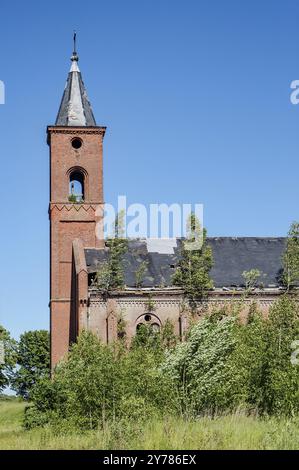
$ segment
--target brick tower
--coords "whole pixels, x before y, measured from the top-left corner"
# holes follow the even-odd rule
[[[101,209],[103,205],[103,190],[102,157],[103,140],[106,128],[97,126],[95,121],[78,66],[78,57],[74,42],[74,50],[71,60],[71,66],[55,125],[47,127],[48,144],[50,148],[50,202],[49,207],[50,229],[50,318],[51,340],[51,362],[52,368],[66,353],[71,342],[75,340],[78,332],[78,320],[74,306],[74,293],[76,289],[73,285],[73,257],[72,244],[75,239],[80,239],[84,247],[100,248],[104,245],[102,240],[96,236],[96,226],[101,218]]]

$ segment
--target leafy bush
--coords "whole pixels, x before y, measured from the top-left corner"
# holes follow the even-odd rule
[[[266,331],[267,341],[267,358],[268,372],[266,380],[265,400],[264,407],[267,412],[274,414],[291,414],[298,413],[299,409],[299,365],[291,363],[292,345],[293,341],[299,339],[299,310],[298,301],[284,295],[278,302],[274,304],[270,311],[269,320],[269,327]]]
[[[103,345],[92,333],[84,332],[80,336],[77,343],[73,345],[67,359],[58,365],[52,380],[45,380],[37,385],[32,395],[34,405],[25,418],[25,426],[27,427],[48,421],[52,423],[58,420],[66,420],[83,429],[91,429],[104,426],[105,422],[109,420],[120,419],[126,415],[128,419],[162,413],[171,410],[175,405],[175,400],[172,396],[174,390],[168,378],[164,378],[158,365],[161,360],[161,352],[154,348],[145,349],[137,344],[128,352],[121,342],[111,346]]]
[[[299,366],[291,362],[292,342],[299,338],[298,301],[284,294],[271,308],[268,318],[264,317],[255,304],[251,305],[246,323],[240,321],[240,304],[232,302],[192,325],[185,342],[176,345],[171,325],[167,323],[160,333],[154,332],[150,327],[142,326],[128,350],[123,341],[112,345],[104,345],[91,333],[83,332],[72,347],[67,359],[58,365],[52,381],[45,378],[36,385],[32,393],[33,405],[25,413],[25,424],[27,428],[49,423],[59,428],[66,426],[85,429],[105,428],[106,423],[118,423],[124,431],[138,433],[139,423],[150,417],[168,415],[194,417],[203,414],[227,413],[240,408],[266,415],[293,415],[299,412]]]
[[[186,342],[180,345],[169,354],[163,366],[164,370],[175,382],[181,398],[182,407],[188,414],[224,412],[231,411],[232,408],[245,407],[250,410],[254,409],[261,413],[293,415],[299,411],[299,366],[291,363],[292,342],[299,338],[298,302],[286,296],[282,296],[272,307],[268,318],[264,318],[255,305],[251,306],[247,324],[242,324],[236,315],[223,316],[223,309],[204,319],[192,327]]]
[[[236,346],[236,331],[238,327],[238,322],[235,316],[225,316],[221,319],[217,316],[212,315],[204,318],[199,322],[193,325],[186,342],[178,346],[174,351],[170,352],[163,366],[163,370],[176,382],[181,399],[182,409],[188,414],[197,414],[206,411],[213,412],[223,410],[234,406],[234,389],[231,385],[234,381],[234,367],[229,366],[229,359]]]

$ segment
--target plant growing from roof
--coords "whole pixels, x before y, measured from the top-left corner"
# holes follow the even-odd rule
[[[285,287],[289,290],[297,284],[299,283],[299,222],[293,222],[289,230],[286,244],[286,248],[283,257],[283,271],[282,280]]]
[[[135,272],[135,284],[137,288],[140,287],[142,287],[143,282],[145,273],[146,273],[148,265],[148,261],[145,260],[145,261],[140,262],[138,267]]]
[[[243,271],[242,276],[243,277],[245,282],[245,286],[246,290],[250,290],[256,287],[257,285],[257,280],[261,277],[262,273],[257,269],[252,269],[248,271]]]
[[[116,217],[114,224],[114,236],[106,240],[106,245],[109,249],[108,254],[108,259],[101,264],[95,277],[94,284],[107,294],[111,290],[124,288],[124,254],[126,253],[128,244],[127,240],[124,235],[124,214],[122,210]]]
[[[207,293],[207,291],[213,288],[213,283],[209,275],[209,272],[213,264],[212,248],[206,243],[206,230],[201,228],[200,224],[195,214],[191,214],[188,221],[188,229],[187,240],[182,245],[181,256],[172,279],[174,284],[183,288],[184,294],[190,305],[193,311],[196,307],[196,301],[204,298]],[[199,231],[202,231],[203,242],[200,248],[190,250],[189,247],[191,243],[199,239]]]

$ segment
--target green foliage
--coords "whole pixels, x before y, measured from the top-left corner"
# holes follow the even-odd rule
[[[4,327],[0,325],[0,336],[1,348],[4,355],[1,359],[0,366],[0,392],[9,385],[9,380],[15,366],[16,362],[16,340],[12,339],[8,331]]]
[[[145,307],[148,312],[154,312],[155,308],[156,310],[155,301],[153,299],[152,294],[149,294],[147,299],[145,303]]]
[[[141,261],[136,271],[135,272],[135,284],[137,288],[140,287],[142,287],[143,282],[145,273],[146,273],[148,265],[148,261]]]
[[[72,346],[68,359],[57,366],[53,380],[48,380],[41,382],[36,386],[32,395],[34,406],[29,409],[25,416],[25,426],[30,427],[39,423],[43,426],[44,422],[57,423],[65,422],[72,426],[84,429],[92,429],[105,426],[105,422],[117,419],[122,419],[130,409],[129,415],[134,419],[136,415],[145,417],[151,414],[160,414],[173,408],[175,402],[174,391],[169,380],[162,375],[159,366],[162,357],[159,349],[151,348],[145,349],[136,344],[129,352],[121,343],[108,346],[102,344],[92,333],[84,332],[79,336],[78,342]],[[165,404],[165,396],[169,397]]]
[[[163,349],[169,350],[174,348],[178,343],[178,337],[175,333],[174,330],[174,326],[172,322],[171,322],[168,318],[162,327],[160,334],[161,342]]]
[[[299,412],[299,365],[291,362],[293,340],[299,339],[298,303],[290,297],[282,296],[272,307],[268,318],[264,318],[253,303],[251,307],[247,324],[241,323],[236,315],[226,315],[223,308],[193,326],[186,341],[170,352],[163,366],[164,370],[176,383],[181,398],[182,408],[188,413],[197,413],[227,411],[240,407],[257,410],[259,413],[293,415]]]
[[[228,363],[228,367],[231,367],[234,371],[235,404],[247,406],[250,409],[264,411],[265,377],[268,368],[267,359],[267,351],[268,345],[267,334],[268,322],[265,321],[256,304],[252,303],[248,315],[248,323],[239,323],[236,332],[236,344]]]
[[[252,269],[248,271],[243,271],[242,276],[244,278],[245,284],[246,289],[250,290],[255,287],[256,287],[257,283],[257,281],[261,276],[261,272],[257,269]]]
[[[77,197],[75,194],[72,194],[68,196],[68,201],[71,203],[76,203],[78,202]]]
[[[298,417],[259,417],[255,415],[247,415],[241,411],[227,415],[214,417],[206,416],[193,419],[185,419],[179,416],[155,416],[143,417],[143,400],[133,401],[129,399],[123,408],[130,419],[123,418],[107,423],[103,429],[88,430],[80,429],[67,429],[62,426],[47,426],[30,429],[23,429],[22,424],[25,404],[17,399],[9,402],[0,402],[0,449],[19,450],[55,450],[60,449],[85,450],[146,449],[179,449],[183,450],[198,449],[205,450],[214,449],[258,449],[262,450],[271,449],[298,449],[299,437]],[[141,412],[142,420],[138,412]]]
[[[295,285],[299,283],[299,222],[293,222],[288,233],[286,249],[283,258],[283,274],[282,279],[284,284],[288,290]]]
[[[199,243],[201,228],[194,214],[191,214],[189,222],[190,229],[188,238],[183,244],[181,252],[181,257],[176,270],[173,276],[173,284],[182,287],[191,307],[194,308],[197,300],[202,299],[208,291],[213,287],[213,283],[209,275],[209,272],[213,264],[213,259],[211,247],[206,242],[206,231],[202,230],[202,245]],[[193,245],[196,249],[190,249]]]
[[[104,295],[107,295],[109,291],[111,284],[111,279],[112,275],[109,261],[104,261],[102,262],[101,262],[92,284],[98,288]]]
[[[134,349],[139,348],[155,350],[160,351],[161,347],[160,334],[154,330],[150,324],[140,324],[140,325],[132,341],[132,348]]]
[[[283,295],[273,305],[267,318],[262,315],[255,303],[251,304],[246,323],[240,320],[240,312],[245,306],[232,301],[193,324],[184,342],[178,344],[170,321],[166,322],[159,333],[149,325],[141,325],[128,350],[123,342],[105,346],[91,333],[83,332],[72,347],[67,359],[58,365],[53,380],[46,379],[39,381],[31,394],[33,405],[26,411],[25,424],[28,428],[48,423],[59,428],[104,429],[111,424],[116,434],[122,429],[121,435],[133,436],[147,417],[170,415],[193,418],[199,415],[228,413],[241,408],[249,413],[272,415],[297,415],[299,411],[299,364],[291,360],[293,340],[299,340],[299,307],[297,301],[287,295]]]
[[[269,320],[269,327],[266,332],[267,338],[267,353],[268,373],[266,383],[265,403],[264,407],[267,412],[272,413],[293,414],[299,412],[299,365],[291,363],[292,345],[293,341],[299,339],[299,307],[297,301],[284,295],[278,302],[274,304],[270,311]]]
[[[165,351],[172,349],[177,345],[178,339],[174,332],[173,324],[168,318],[163,326],[162,326],[160,331],[156,331],[153,329],[151,324],[141,324],[138,330],[132,341],[132,349],[139,348],[150,350],[159,354],[163,356]]]
[[[163,366],[163,371],[176,381],[181,400],[182,408],[187,414],[197,414],[205,411],[213,412],[227,409],[234,406],[234,389],[230,386],[234,381],[234,372],[233,367],[227,367],[227,362],[236,345],[237,318],[226,316],[220,320],[212,315],[204,318],[199,322],[193,325],[189,333],[187,341],[179,345],[174,351],[170,352]]]
[[[237,378],[243,391],[245,401],[263,413],[274,414],[293,414],[299,412],[299,366],[291,363],[292,347],[292,342],[299,338],[298,304],[291,297],[283,296],[271,307],[268,319],[264,319],[258,311],[251,312],[248,325],[240,326],[238,346],[235,353],[234,360],[238,371]]]
[[[126,338],[126,322],[124,318],[123,312],[122,312],[118,315],[117,324],[117,331],[118,339],[121,340],[125,340]]]
[[[106,241],[106,245],[109,249],[108,256],[108,260],[102,263],[99,268],[95,278],[94,283],[103,293],[108,294],[109,291],[115,289],[122,289],[124,286],[124,274],[123,257],[127,250],[128,243],[124,233],[124,215],[121,211],[117,216],[114,223],[114,236]]]
[[[24,332],[20,337],[17,348],[17,363],[19,367],[14,372],[11,377],[11,383],[12,389],[16,391],[17,395],[21,396],[26,399],[29,398],[32,389],[36,383],[45,377],[49,376],[50,364],[50,343],[48,331],[42,330]]]

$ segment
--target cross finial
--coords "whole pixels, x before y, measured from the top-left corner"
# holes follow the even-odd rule
[[[73,49],[73,53],[74,55],[77,54],[76,49],[76,31],[74,30],[73,38],[73,42],[74,46]]]
[[[73,40],[73,53],[71,59],[71,61],[78,61],[79,59],[76,48],[76,32],[74,29]]]

